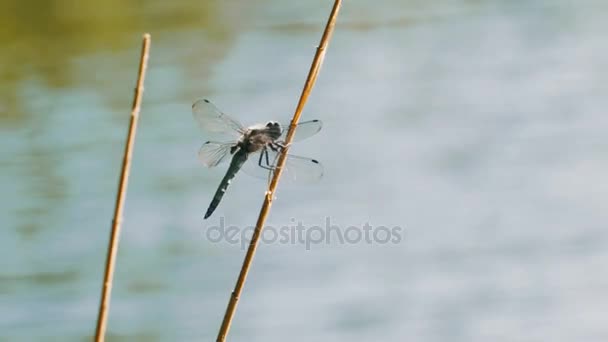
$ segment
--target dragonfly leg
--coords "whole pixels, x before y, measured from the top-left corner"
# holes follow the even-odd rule
[[[290,144],[285,144],[285,142],[283,141],[276,141],[275,143],[279,148],[284,149],[288,147],[289,145]]]
[[[278,152],[281,151],[287,147],[284,143],[279,141],[276,141],[271,143],[270,142],[269,146],[274,152]]]
[[[264,168],[264,166],[262,164],[262,160],[264,155],[266,151],[267,150],[262,150],[262,152],[261,152],[259,157],[258,164],[260,167]]]
[[[275,169],[270,166],[268,153],[267,149],[265,149],[260,153],[260,157],[258,163],[258,165],[262,168],[271,171]],[[263,165],[263,159],[265,155],[265,159],[266,165]]]
[[[265,154],[266,164],[268,167],[271,167],[269,160],[269,154],[267,150],[265,150]]]

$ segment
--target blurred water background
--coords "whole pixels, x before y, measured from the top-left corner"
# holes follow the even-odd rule
[[[608,2],[593,0],[474,1],[346,0],[320,76],[302,119],[322,119],[325,127],[317,136],[293,146],[292,152],[317,158],[326,165],[323,182],[310,186],[281,186],[268,223],[277,227],[299,221],[323,225],[327,217],[342,228],[365,224],[403,227],[400,243],[321,243],[313,245],[266,243],[259,248],[231,330],[230,341],[607,341],[608,281],[608,210],[608,139],[608,45],[606,41]],[[197,129],[189,108],[196,99],[206,97],[245,123],[290,118],[332,3],[327,0],[291,1],[27,1],[5,0],[0,13],[0,145],[2,226],[0,232],[0,341],[65,341],[90,339],[94,329],[113,205],[143,32],[152,33],[152,48],[128,195],[109,323],[109,341],[189,341],[214,339],[245,252],[238,244],[209,242],[205,233],[224,216],[227,224],[245,226],[255,223],[266,184],[245,175],[238,175],[213,217],[206,221],[201,218],[226,168],[204,169],[195,156],[205,138]]]

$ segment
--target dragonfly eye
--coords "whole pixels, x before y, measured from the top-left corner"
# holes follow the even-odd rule
[[[282,133],[282,128],[280,124],[278,122],[274,121],[270,121],[266,124],[267,132],[275,139],[277,139]]]

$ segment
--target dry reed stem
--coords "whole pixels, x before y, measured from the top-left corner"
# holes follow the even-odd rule
[[[274,194],[278,184],[287,155],[287,151],[293,139],[302,111],[316,80],[330,39],[334,28],[337,15],[341,5],[341,0],[335,0],[332,10],[319,45],[317,49],[297,106],[288,131],[285,142],[287,146],[280,155],[277,165],[277,170],[275,171],[267,192],[266,192],[263,204],[238,278],[234,290],[231,295],[217,339],[218,342],[222,342],[226,339],[236,308],[239,297],[241,293],[254,256],[263,227],[272,203]]]
[[[131,113],[130,123],[123,157],[122,170],[120,176],[115,208],[107,254],[106,265],[96,328],[95,341],[100,342],[104,341],[107,325],[108,310],[110,303],[113,278],[120,234],[122,214],[125,200],[130,170],[131,159],[139,114],[144,87],[144,82],[148,59],[150,42],[150,35],[146,33],[143,38],[138,77]]]

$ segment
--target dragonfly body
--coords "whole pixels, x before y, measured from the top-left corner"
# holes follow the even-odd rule
[[[261,124],[245,127],[236,120],[223,113],[207,100],[203,99],[194,103],[192,107],[194,117],[202,130],[212,136],[217,134],[222,140],[229,139],[229,142],[208,141],[199,149],[199,158],[206,167],[214,167],[231,158],[230,166],[216,191],[204,217],[205,219],[212,215],[219,204],[231,181],[242,168],[248,173],[268,178],[275,168],[278,157],[285,147],[283,126],[276,121],[269,121],[265,124]],[[291,180],[317,181],[322,177],[323,169],[320,163],[313,159],[291,155],[287,155],[286,164],[282,170]],[[295,141],[315,134],[320,130],[322,125],[319,120],[312,120],[298,124],[299,133],[295,137]]]
[[[234,155],[227,171],[218,188],[215,193],[213,198],[205,214],[204,218],[207,219],[215,210],[219,204],[231,181],[236,175],[238,171],[242,168],[243,164],[247,161],[248,153],[244,150],[238,150]]]
[[[277,149],[282,146],[275,141],[282,135],[282,128],[278,122],[269,121],[264,128],[251,127],[246,131],[236,144],[232,147],[230,152],[233,156],[230,165],[215,194],[205,214],[204,219],[208,218],[215,210],[219,204],[231,181],[236,175],[248,158],[251,153],[257,152],[266,148]]]

